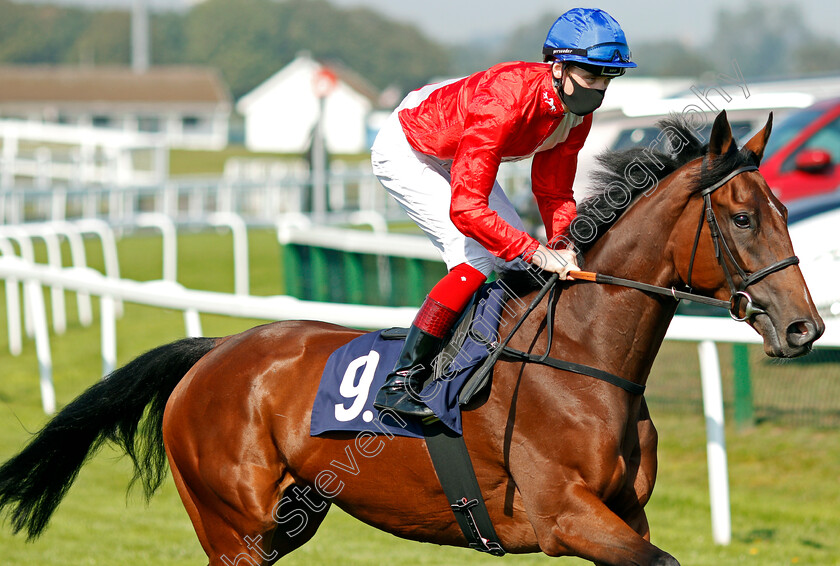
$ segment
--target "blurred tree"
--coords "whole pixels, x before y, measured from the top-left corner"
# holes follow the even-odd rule
[[[252,89],[282,65],[278,60],[288,61],[284,55],[282,32],[283,28],[279,5],[265,0],[209,0],[195,6],[187,15],[185,25],[185,60],[192,63],[207,64],[218,68],[228,83],[235,98]]]
[[[185,14],[173,12],[153,13],[150,20],[150,53],[152,64],[157,65],[178,64],[186,62],[186,40],[184,28],[186,18]]]
[[[547,13],[536,19],[533,23],[516,28],[506,39],[496,54],[496,60],[501,61],[543,61],[542,48],[548,31],[557,18],[559,14]]]
[[[452,73],[450,51],[427,37],[415,26],[391,21],[371,10],[362,8],[333,13],[332,30],[325,30],[332,35],[325,35],[326,43],[324,51],[314,50],[315,55],[324,58],[334,57],[339,59],[380,89],[391,86],[407,91],[422,86],[434,77]],[[293,3],[308,3],[297,0]]]
[[[458,75],[466,75],[483,70],[499,62],[514,61],[542,61],[542,46],[548,30],[556,19],[557,15],[552,13],[546,13],[530,23],[517,27],[508,35],[500,37],[486,37],[482,39],[454,46],[451,50],[453,54],[453,71]]]
[[[795,72],[800,73],[828,73],[840,71],[840,43],[827,38],[816,38],[797,48],[793,54],[793,63]]]
[[[368,9],[339,9],[325,0],[208,0],[194,6],[188,13],[153,13],[151,20],[151,57],[154,64],[202,64],[217,67],[227,81],[235,98],[241,96],[287,64],[302,50],[309,50],[316,58],[338,60],[379,88],[394,86],[403,91],[418,87],[433,77],[451,72],[449,51],[425,36],[413,25],[396,23]],[[0,0],[0,63],[47,63],[130,64],[130,17],[127,11],[93,11],[38,5],[22,5],[6,0]]]
[[[33,6],[16,4],[8,0],[0,0],[0,61],[22,64],[55,64],[66,61],[66,57],[77,37],[86,30],[93,16],[89,12],[73,9],[68,10],[52,6]]]
[[[732,59],[736,60],[743,74],[748,77],[777,76],[795,72],[794,54],[800,46],[806,45],[814,40],[814,36],[805,23],[800,8],[794,4],[762,4],[752,1],[741,11],[722,9],[717,13],[717,25],[713,38],[706,51],[717,67],[729,69]]]
[[[80,61],[86,64],[107,65],[129,65],[131,61],[131,25],[129,12],[120,12],[108,11],[106,12],[94,12],[87,27],[60,60],[67,63]]]
[[[446,50],[426,38],[413,26],[394,23],[367,9],[339,10],[324,0],[290,0],[283,2],[264,0],[209,0],[193,8],[188,14],[185,27],[187,60],[218,66],[236,98],[250,90],[288,63],[302,50],[307,50],[316,58],[339,60],[379,88],[396,84],[404,90],[420,86],[432,76],[449,72],[449,63]]]
[[[440,76],[466,75],[505,60],[541,61],[540,46],[556,14],[546,14],[504,36],[486,37],[465,44],[444,46],[431,40],[412,25],[394,22],[367,8],[342,9],[325,0],[205,0],[186,12],[153,13],[151,19],[151,56],[153,64],[203,64],[217,67],[228,82],[235,98],[244,94],[287,64],[303,49],[317,58],[342,62],[378,88],[394,87],[404,92]],[[840,46],[836,41],[815,35],[806,26],[800,8],[794,4],[761,4],[754,2],[739,10],[723,9],[718,12],[713,40],[702,49],[694,49],[675,40],[631,44],[638,67],[630,76],[697,76],[714,69],[730,69],[733,57],[747,77],[764,77],[840,71]],[[9,0],[0,0],[0,62],[26,64],[88,63],[93,64],[128,64],[130,60],[130,21],[128,12],[84,10],[45,5],[18,4]]]
[[[633,59],[638,65],[637,69],[631,70],[632,76],[660,76],[664,77],[693,76],[698,76],[714,68],[714,64],[701,53],[676,40],[667,40],[663,41],[638,43],[631,46]]]

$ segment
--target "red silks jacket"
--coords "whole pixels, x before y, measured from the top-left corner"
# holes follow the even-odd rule
[[[452,200],[449,214],[458,230],[482,244],[488,251],[508,262],[521,254],[529,260],[539,243],[528,234],[512,227],[488,207],[488,200],[501,162],[519,160],[534,156],[531,173],[532,187],[549,240],[566,229],[576,214],[572,188],[577,164],[577,156],[591,128],[592,114],[582,118],[564,114],[548,63],[511,62],[502,64],[453,82],[444,83],[416,107],[400,110],[399,118],[408,141],[415,150],[442,160],[452,160],[451,172]]]

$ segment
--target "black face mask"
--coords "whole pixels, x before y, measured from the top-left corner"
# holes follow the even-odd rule
[[[591,113],[601,105],[605,94],[605,89],[602,90],[585,87],[576,81],[571,75],[567,75],[572,85],[572,94],[566,94],[562,85],[562,79],[555,79],[555,84],[561,99],[569,111],[579,116],[584,116]]]

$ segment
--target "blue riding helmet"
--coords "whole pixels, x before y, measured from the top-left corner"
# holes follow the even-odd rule
[[[626,68],[634,68],[638,66],[631,61],[631,54],[623,31],[617,21],[605,11],[598,9],[574,8],[561,15],[554,23],[548,33],[543,49],[546,60],[579,63],[598,67],[602,76],[618,76],[624,74]]]

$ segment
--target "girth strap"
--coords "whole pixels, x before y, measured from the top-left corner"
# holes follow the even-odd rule
[[[599,369],[584,365],[557,359],[548,356],[548,350],[541,355],[527,353],[509,347],[508,343],[525,320],[549,291],[553,291],[560,276],[556,273],[552,273],[510,332],[499,344],[494,344],[491,352],[487,360],[482,367],[482,371],[487,372],[491,371],[497,360],[503,356],[527,363],[535,363],[596,378],[621,388],[635,395],[640,395],[644,393],[645,387]],[[547,341],[549,347],[553,340],[554,299],[553,294],[549,297],[546,315]]]
[[[497,556],[503,556],[505,552],[494,529],[463,438],[438,420],[423,425],[425,441],[437,475],[458,524],[467,539],[470,548]]]

